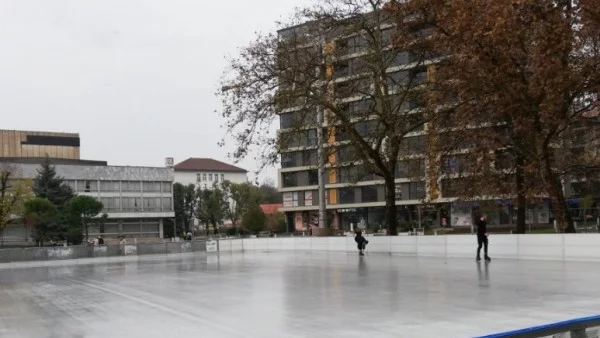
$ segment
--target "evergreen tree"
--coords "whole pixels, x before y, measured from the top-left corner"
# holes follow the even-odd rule
[[[50,159],[47,157],[42,163],[40,168],[37,170],[38,174],[34,180],[33,191],[36,197],[42,199],[46,199],[54,206],[57,211],[56,216],[44,224],[44,239],[48,239],[61,240],[66,238],[69,231],[69,218],[65,208],[67,204],[74,196],[72,189],[65,183],[63,178],[57,175],[55,168],[51,163]],[[77,229],[81,233],[81,229]]]
[[[48,199],[51,203],[55,205],[59,211],[64,208],[66,204],[74,195],[72,189],[65,183],[63,178],[57,175],[55,168],[51,163],[50,159],[46,158],[42,163],[40,168],[37,170],[38,174],[34,181],[33,190],[36,197]]]

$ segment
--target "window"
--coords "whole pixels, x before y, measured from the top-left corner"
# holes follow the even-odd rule
[[[460,167],[458,159],[454,156],[444,156],[442,159],[441,168],[442,173],[458,173],[459,171],[459,167]]]
[[[408,196],[410,200],[414,200],[423,199],[425,196],[425,183],[423,182],[413,182],[409,183],[409,196]]]
[[[199,174],[196,174],[196,183],[202,182],[201,181],[201,174],[197,173]]]
[[[172,205],[172,198],[170,197],[165,197],[164,199],[163,197],[162,211],[171,211],[173,210]]]
[[[284,188],[289,187],[294,187],[298,186],[297,179],[297,173],[295,172],[290,172],[288,173],[283,173],[282,176],[283,186]]]
[[[313,124],[317,123],[317,117],[315,111],[294,111],[296,112],[284,113],[280,115],[280,129],[296,128],[302,126]]]
[[[348,204],[355,203],[355,188],[351,187],[352,188],[343,188],[339,189],[340,203],[343,204]]]
[[[347,61],[338,61],[334,66],[334,78],[339,78],[344,77],[349,75],[350,69],[349,62]]]
[[[85,187],[84,191],[87,192],[97,192],[98,190],[98,182],[96,181],[90,180],[86,180],[85,183]]]
[[[79,181],[76,181],[76,190],[74,191],[80,192],[84,192],[85,190],[85,181],[81,180],[77,180]]]
[[[378,187],[376,186],[363,186],[361,188],[362,202],[364,203],[377,202],[378,200]]]
[[[311,129],[307,131],[308,146],[316,146],[317,144],[317,130],[315,129]]]
[[[137,181],[123,181],[122,184],[122,191],[133,192],[140,192],[141,190],[141,182]]]
[[[372,134],[374,130],[373,126],[371,121],[363,121],[355,124],[354,126],[356,130],[361,137],[366,137]]]
[[[297,153],[283,153],[281,156],[281,164],[282,168],[286,168],[295,167],[296,165],[296,163]]]
[[[399,156],[404,156],[417,154],[421,154],[425,152],[426,145],[426,141],[424,136],[418,136],[405,138],[401,141]]]
[[[301,153],[302,159],[302,166],[313,166],[318,164],[317,153],[316,149],[311,151],[304,151]]]
[[[204,173],[202,175],[202,181],[207,181],[207,175],[208,174]]]
[[[344,55],[353,54],[364,52],[367,42],[363,36],[358,35],[352,37],[341,39],[336,42],[336,49],[340,55]]]
[[[346,104],[343,108],[349,116],[353,117],[357,117],[369,115],[373,108],[373,101],[368,99],[363,100],[355,101]]]
[[[120,191],[120,182],[118,181],[100,181],[100,191],[103,192],[116,192]]]
[[[388,75],[387,84],[389,89],[392,89],[398,86],[403,86],[407,84],[408,76],[408,72],[404,71],[400,71],[398,72],[390,73],[386,74]]]
[[[103,211],[108,212],[114,212],[119,211],[121,210],[120,205],[120,198],[118,197],[105,197],[101,198],[100,197],[100,201],[103,205]]]
[[[427,82],[428,78],[428,72],[426,67],[417,67],[419,68],[412,69],[410,72],[410,76],[411,76],[410,80],[410,84],[414,86],[422,84]]]
[[[146,192],[160,192],[161,190],[161,186],[160,182],[143,182],[143,191]]]
[[[356,166],[349,166],[347,167],[343,167],[339,168],[339,183],[353,183],[357,182],[359,178],[358,171]]]
[[[381,31],[381,44],[384,46],[388,46],[392,44],[395,35],[395,31],[392,27],[391,29],[386,29]]]
[[[208,175],[208,181],[211,182],[213,181],[213,174],[212,173]]]
[[[168,193],[172,192],[172,183],[170,182],[162,182],[162,192]]]
[[[144,204],[143,209],[145,211],[160,211],[161,205],[160,206],[161,200],[160,198],[148,197],[150,198],[146,197],[143,200]]]
[[[396,169],[396,178],[404,178],[419,177],[424,176],[425,172],[425,165],[423,160],[418,159],[414,160],[410,160],[398,161]]]
[[[283,203],[284,207],[291,207],[298,206],[299,197],[299,193],[297,192],[288,192],[283,194]]]
[[[122,200],[122,210],[125,211],[131,212],[136,211],[140,211],[142,206],[141,202],[141,198],[137,197],[123,197]]]
[[[225,180],[225,175],[224,174],[220,174],[221,178],[221,182],[224,182]]]
[[[352,162],[356,160],[356,157],[354,153],[354,149],[352,147],[348,146],[344,146],[344,147],[338,149],[337,159],[338,163]]]
[[[400,52],[394,51],[392,55],[390,56],[391,58],[390,67],[394,67],[407,64],[411,62],[410,55],[408,52]]]
[[[318,170],[311,170],[309,171],[308,172],[308,185],[318,185]]]

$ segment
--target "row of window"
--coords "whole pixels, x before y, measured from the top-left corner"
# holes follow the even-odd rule
[[[366,173],[358,166],[347,166],[345,167],[340,167],[332,171],[329,171],[325,179],[328,184],[343,183],[352,183],[379,180],[383,179],[375,175]],[[286,172],[282,174],[282,188],[317,185],[318,183],[318,170],[307,170],[309,171]],[[398,179],[423,177],[425,174],[425,164],[423,160],[417,159],[399,162],[396,168],[396,178]]]
[[[123,219],[120,224],[115,222],[115,220],[111,220],[111,222],[104,224],[102,228],[97,225],[90,226],[90,234],[94,236],[101,235],[106,238],[115,237],[121,235],[126,235],[136,237],[142,237],[146,238],[151,237],[159,237],[160,229],[159,221],[155,219]]]
[[[150,212],[173,211],[172,198],[170,197],[126,197],[102,197],[97,199],[102,203],[104,207],[103,212]]]
[[[204,182],[219,182],[219,178],[220,178],[220,182],[224,182],[225,180],[225,174],[221,173],[222,174],[212,173],[199,173],[196,175],[196,179],[197,183]]]
[[[381,185],[370,185],[372,186],[351,187],[341,188],[337,189],[337,203],[330,203],[329,198],[329,190],[326,194],[326,200],[327,204],[349,204],[364,203],[385,202],[385,187]],[[302,192],[287,192],[283,194],[283,201],[284,207],[313,206],[318,205],[318,191],[304,191]],[[397,184],[395,190],[396,196],[396,200],[420,200],[425,198],[425,182],[410,182],[408,183],[401,183]]]
[[[301,131],[283,133],[279,135],[282,145],[282,149],[289,149],[305,147],[313,147],[318,145],[317,133],[317,129],[309,129]],[[354,124],[354,128],[362,138],[377,137],[381,135],[380,131],[383,126],[379,124],[379,120],[372,120],[368,121],[361,121]],[[410,138],[405,138],[402,143],[401,155],[405,155],[421,153],[425,150],[425,136],[415,136]],[[405,120],[403,134],[416,132],[420,132],[424,130],[424,123],[423,116],[419,114],[408,115]],[[351,131],[338,126],[335,130],[335,142],[351,141]],[[330,135],[326,129],[324,131],[324,138],[328,139],[334,134]],[[214,180],[218,181],[216,176]]]
[[[172,193],[172,182],[144,181],[121,181],[89,180],[66,180],[65,183],[75,192],[141,192]]]

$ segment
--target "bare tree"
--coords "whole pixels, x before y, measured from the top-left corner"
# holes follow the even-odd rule
[[[258,148],[261,165],[266,166],[277,162],[280,154],[295,151],[314,151],[317,147],[317,130],[322,127],[325,133],[330,183],[354,183],[339,181],[340,172],[354,167],[355,180],[365,176],[383,181],[385,189],[386,220],[390,236],[397,234],[395,186],[397,167],[410,160],[426,160],[423,153],[408,154],[409,144],[425,142],[425,125],[433,118],[420,110],[422,92],[428,81],[428,70],[433,56],[417,43],[403,44],[400,36],[421,34],[419,29],[398,30],[386,6],[387,1],[369,0],[327,0],[314,7],[299,10],[294,19],[284,24],[285,28],[277,34],[261,35],[241,52],[240,57],[231,61],[231,68],[225,74],[219,94],[223,104],[222,116],[227,120],[226,128],[236,141],[237,149],[232,156],[237,159],[247,156],[251,148]],[[281,121],[281,129],[276,136],[270,131],[273,124],[279,117]],[[326,118],[323,124],[318,123],[317,114],[321,110]]]

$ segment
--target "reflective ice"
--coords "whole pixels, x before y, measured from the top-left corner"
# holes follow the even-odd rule
[[[240,254],[215,256],[203,254],[128,259],[124,261],[60,262],[37,267],[25,266],[0,267],[0,337],[84,337],[88,338],[113,337],[261,337],[471,337],[600,313],[600,270],[597,263],[555,262],[496,260],[489,264],[463,259],[445,259],[371,255],[365,257],[337,254],[270,254]]]

